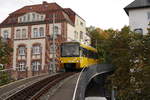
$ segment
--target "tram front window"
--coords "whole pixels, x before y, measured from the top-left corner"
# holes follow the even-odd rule
[[[61,51],[62,50],[61,56],[64,57],[79,57],[79,45],[75,44],[66,44],[62,45]]]

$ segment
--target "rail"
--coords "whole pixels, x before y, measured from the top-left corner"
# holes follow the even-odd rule
[[[41,96],[48,91],[48,89],[57,84],[57,82],[58,82],[71,75],[75,73],[60,73],[58,74],[57,74],[53,76],[47,78],[43,80],[41,80],[36,83],[32,84],[32,85],[21,90],[16,92],[16,93],[11,95],[4,100],[26,100],[30,99],[35,100],[39,98]]]

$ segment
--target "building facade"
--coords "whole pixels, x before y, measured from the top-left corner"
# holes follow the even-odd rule
[[[129,25],[132,31],[134,31],[141,34],[147,34],[148,32],[150,20],[150,0],[134,0],[133,2],[124,8],[124,9],[129,17]]]
[[[15,11],[8,16],[0,25],[0,36],[5,39],[11,41],[11,44],[13,48],[13,57],[12,63],[9,67],[15,69],[20,73],[20,77],[24,77],[25,75],[32,76],[37,74],[42,73],[48,72],[51,68],[52,56],[52,49],[53,51],[52,42],[52,36],[53,32],[55,33],[56,55],[56,65],[59,66],[59,62],[58,58],[60,57],[60,45],[62,42],[69,41],[77,41],[87,45],[91,44],[90,43],[90,39],[88,35],[87,37],[86,30],[86,24],[85,20],[84,20],[72,10],[69,8],[63,8],[56,3],[51,3],[43,2],[43,4],[34,5],[26,6],[20,9]],[[59,70],[59,67],[56,68]],[[28,72],[27,74],[25,73]]]

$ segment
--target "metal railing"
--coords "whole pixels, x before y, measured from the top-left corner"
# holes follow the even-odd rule
[[[42,71],[41,67],[37,70],[33,69],[35,68],[28,69],[30,68],[26,67],[23,69],[18,68],[20,67],[17,67],[13,68],[0,70],[0,86],[4,85],[16,80],[27,78],[35,76],[37,76],[48,73],[48,70],[47,72],[43,72],[43,69]]]
[[[13,68],[9,69],[0,70],[0,86],[1,86],[10,82],[14,80],[15,80],[13,76],[14,70]]]
[[[84,69],[81,74],[78,85],[77,84],[77,88],[74,92],[75,98],[74,96],[72,100],[85,100],[85,92],[88,85],[91,80],[91,79],[100,74],[107,73],[113,71],[113,66],[108,64],[97,64],[99,65],[94,65]]]

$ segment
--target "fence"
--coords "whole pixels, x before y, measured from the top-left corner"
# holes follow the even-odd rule
[[[15,67],[17,68],[12,68],[8,69],[0,70],[0,86],[16,80],[22,79],[34,76],[38,76],[42,74],[46,74],[50,71],[47,71],[50,69],[46,69],[42,70],[40,66],[39,69],[37,69],[33,67],[32,66],[30,70],[28,67],[25,67],[21,69],[20,67]]]
[[[14,69],[10,68],[12,69],[8,69],[0,70],[0,86],[8,83],[16,79],[13,77],[13,73],[15,72]]]

